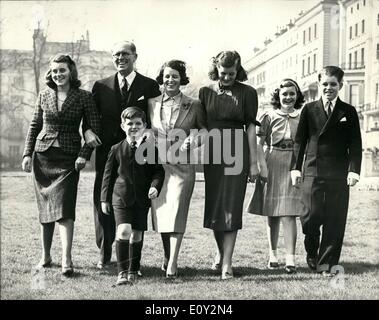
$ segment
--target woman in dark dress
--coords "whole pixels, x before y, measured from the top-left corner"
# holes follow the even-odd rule
[[[42,250],[42,258],[37,267],[49,267],[52,262],[50,252],[55,224],[58,221],[62,248],[62,275],[69,276],[73,274],[73,268],[71,254],[73,236],[77,190],[80,170],[84,168],[92,153],[92,148],[85,144],[81,146],[81,137],[79,133],[79,128],[82,118],[86,121],[94,132],[99,133],[100,119],[90,92],[79,89],[80,83],[75,63],[69,55],[57,55],[51,59],[50,68],[46,75],[47,88],[39,93],[34,113],[26,139],[22,165],[23,170],[27,172],[33,172],[35,191],[41,226]]]
[[[254,88],[239,82],[247,80],[246,71],[242,68],[240,55],[235,51],[222,51],[213,59],[209,77],[216,82],[200,89],[199,98],[206,111],[209,135],[205,145],[204,173],[205,181],[205,203],[204,226],[213,230],[218,249],[218,253],[212,268],[221,270],[221,279],[225,280],[233,277],[232,264],[232,257],[238,230],[242,228],[242,212],[248,176],[253,183],[258,176],[256,134],[256,117],[258,105],[257,94]]]

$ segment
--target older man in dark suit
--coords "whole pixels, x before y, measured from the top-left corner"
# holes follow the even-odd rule
[[[322,96],[320,100],[306,104],[301,114],[294,147],[294,155],[291,175],[294,186],[301,182],[301,171],[303,167],[302,202],[305,209],[301,218],[303,230],[305,237],[304,243],[307,254],[307,262],[310,268],[328,276],[333,274],[333,266],[338,265],[344,236],[349,200],[349,186],[354,186],[359,179],[362,156],[362,143],[358,116],[355,108],[339,99],[338,94],[343,85],[342,81],[344,73],[341,69],[335,66],[326,66],[318,76]],[[321,243],[320,242],[320,229],[323,225]],[[304,154],[306,159],[303,164]]]
[[[100,193],[104,170],[107,159],[111,146],[125,139],[125,135],[120,126],[121,122],[120,117],[123,110],[130,106],[135,106],[141,108],[147,115],[147,100],[160,95],[159,85],[154,80],[140,74],[134,70],[134,65],[137,58],[136,46],[131,42],[124,41],[115,44],[112,50],[113,63],[118,73],[106,78],[95,82],[92,91],[95,102],[101,117],[101,123],[102,133],[99,139],[90,129],[85,132],[85,141],[91,146],[96,147],[96,155],[95,162],[96,174],[93,197],[94,205],[94,213],[96,237],[96,243],[100,250],[100,257],[97,267],[101,269],[110,262],[112,251],[112,247],[115,237],[115,222],[113,212],[109,215],[106,215],[102,212],[100,202]],[[148,126],[151,122],[147,119]]]

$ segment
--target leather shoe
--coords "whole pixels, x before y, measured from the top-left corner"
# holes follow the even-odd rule
[[[161,270],[165,272],[166,272],[168,264],[167,264],[164,262],[161,267]]]
[[[42,258],[38,264],[37,264],[36,268],[39,269],[43,268],[47,268],[51,267],[52,263],[52,259],[51,258],[45,261],[44,258],[43,260]]]
[[[117,280],[116,285],[131,285],[132,283],[128,281],[128,272],[126,271],[121,271],[118,275],[118,276]]]
[[[72,276],[74,272],[73,266],[72,264],[69,266],[62,266],[62,275],[66,277],[70,277]]]
[[[173,274],[166,274],[166,279],[172,281],[177,279],[178,273],[176,272]]]
[[[221,280],[226,280],[233,279],[234,277],[233,272],[223,272],[221,276]]]
[[[328,271],[325,270],[321,272],[321,275],[324,277],[332,277],[335,275],[333,274]]]
[[[138,273],[136,272],[129,272],[127,276],[127,281],[131,283],[131,284],[135,284],[138,280]]]
[[[101,270],[106,268],[110,266],[111,264],[111,262],[110,261],[102,262],[104,261],[100,261],[98,262],[96,267]]]
[[[213,262],[211,268],[213,270],[221,270],[221,263]]]
[[[275,269],[278,269],[279,267],[279,263],[277,262],[269,262],[267,266],[269,270],[270,268],[271,270]]]
[[[317,259],[316,257],[312,257],[307,255],[307,256],[306,260],[308,265],[311,270],[316,270],[317,268]]]
[[[297,272],[296,267],[291,265],[286,265],[285,268],[285,272],[288,274],[293,274]]]

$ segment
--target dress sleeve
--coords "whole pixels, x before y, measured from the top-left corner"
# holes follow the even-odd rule
[[[244,118],[246,127],[248,127],[251,123],[257,126],[260,126],[260,122],[256,120],[257,113],[258,107],[258,100],[257,93],[255,89],[249,86],[248,85],[248,90],[246,90],[246,96],[244,112]]]
[[[256,133],[258,137],[265,137],[265,140],[268,145],[270,144],[271,130],[271,119],[270,115],[266,112],[264,112],[259,118],[260,125],[257,129]]]

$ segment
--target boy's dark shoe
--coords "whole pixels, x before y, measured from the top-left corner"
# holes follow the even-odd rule
[[[131,284],[135,284],[138,280],[138,273],[136,272],[129,272],[127,276],[127,281],[131,283]]]
[[[307,255],[306,260],[308,265],[311,270],[316,270],[317,268],[317,259],[318,258],[314,257]]]
[[[128,272],[126,271],[122,271],[118,274],[118,278],[116,284],[117,285],[124,285],[131,284],[128,280]]]

